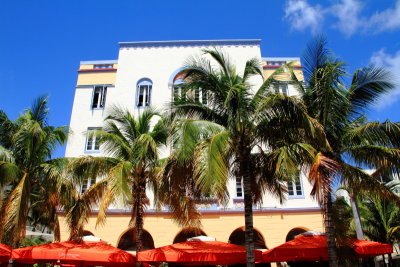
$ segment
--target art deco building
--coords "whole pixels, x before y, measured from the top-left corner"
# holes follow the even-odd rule
[[[228,55],[240,73],[248,59],[256,57],[262,62],[264,74],[267,77],[277,68],[291,61],[298,79],[303,80],[300,61],[298,57],[262,57],[260,46],[262,40],[203,40],[195,41],[119,42],[119,55],[117,60],[80,61],[70,124],[71,131],[66,148],[66,157],[77,157],[85,155],[99,156],[104,154],[102,147],[96,138],[85,135],[86,130],[101,128],[110,106],[117,105],[128,108],[136,116],[150,105],[159,109],[167,109],[175,90],[179,90],[180,74],[185,60],[192,56],[202,56],[202,49],[215,47]],[[287,238],[305,230],[322,230],[322,218],[319,206],[310,196],[311,187],[302,173],[298,180],[288,185],[289,191],[286,201],[282,204],[272,196],[265,195],[263,205],[254,208],[254,225],[256,232],[258,248],[273,247],[284,242]],[[199,204],[198,207],[202,214],[202,234],[214,237],[219,241],[229,241],[240,244],[244,242],[243,190],[241,182],[233,178],[229,182],[230,201],[227,206],[220,205],[217,201]],[[145,248],[161,246],[184,240],[193,234],[193,229],[180,229],[173,221],[167,209],[155,210],[151,192],[148,192],[150,202],[146,212],[144,224],[145,234]],[[109,209],[106,225],[95,228],[96,213],[95,211],[85,230],[122,249],[134,249],[134,231],[128,228],[131,210],[116,206]],[[281,82],[275,85],[275,90],[288,95],[296,94],[295,88],[283,77]],[[61,224],[62,240],[68,239],[68,231],[62,219]],[[94,181],[88,181],[82,186],[82,191],[86,190]],[[260,85],[261,80],[254,79],[254,86]],[[169,150],[165,149],[166,156]],[[204,99],[199,95],[199,100]]]

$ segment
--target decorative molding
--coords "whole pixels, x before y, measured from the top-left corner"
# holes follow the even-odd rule
[[[300,57],[262,57],[262,61],[300,61]]]
[[[231,46],[229,45],[238,46],[259,46],[261,43],[261,39],[223,39],[219,40],[183,40],[161,41],[146,41],[124,42],[119,42],[120,48],[133,47],[170,47],[177,46],[175,47],[206,46]]]
[[[310,207],[308,208],[272,208],[254,209],[253,214],[257,215],[280,214],[284,214],[307,213],[321,213],[322,210],[318,207]],[[201,211],[201,215],[216,215],[220,216],[229,215],[243,215],[244,211],[242,210],[234,210],[220,209],[218,210],[209,210]],[[126,216],[132,215],[130,210],[119,209],[107,210],[107,215]],[[172,216],[172,212],[165,211],[147,210],[145,212],[145,216]],[[97,215],[99,211],[92,211],[90,215]],[[57,213],[62,215],[65,214],[61,209]]]

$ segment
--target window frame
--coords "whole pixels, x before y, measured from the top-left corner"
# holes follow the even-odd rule
[[[92,176],[90,180],[88,179],[84,179],[80,188],[80,193],[82,194],[86,192],[89,188],[97,182],[97,177],[93,178]]]
[[[146,108],[151,106],[152,94],[153,84],[152,80],[151,80],[147,78],[143,78],[138,81],[136,87],[136,96],[135,107],[138,108]],[[145,87],[143,92],[144,92],[142,101],[140,101],[141,90],[140,86],[144,86],[148,88],[146,89]],[[140,103],[141,102],[142,105],[139,105]],[[147,101],[145,100],[148,99]]]
[[[273,83],[273,85],[274,89],[273,87],[275,93],[279,93],[285,95],[285,96],[289,96],[289,88],[288,83],[284,82],[276,82],[278,83]],[[285,88],[285,90],[282,89]]]
[[[90,108],[92,110],[104,110],[105,108],[107,95],[108,87],[107,85],[93,85],[92,96],[92,98]],[[101,87],[99,95],[97,102],[98,107],[94,107],[95,97],[96,92],[96,88],[98,88]],[[103,104],[103,107],[101,107],[101,104]]]
[[[97,141],[96,143],[97,138],[95,135],[91,136],[90,135],[88,132],[86,135],[86,138],[84,152],[85,154],[92,153],[100,153],[100,144],[98,144],[98,149],[94,149],[96,148]],[[101,127],[89,127],[88,126],[87,131],[97,130],[101,130],[103,128]],[[90,138],[92,143],[91,145],[92,149],[88,149],[88,145]]]
[[[243,182],[241,178],[240,177],[236,177],[235,180],[235,198],[238,199],[243,199],[244,197]],[[240,191],[241,196],[239,196],[239,191]],[[239,190],[237,189],[241,189]]]
[[[287,182],[288,190],[288,199],[304,199],[305,197],[304,189],[301,172],[299,172],[298,176],[293,180]],[[295,180],[297,177],[299,184],[301,188],[301,194],[297,194],[297,183]],[[290,195],[289,190],[289,184],[290,182],[293,188],[293,195]]]

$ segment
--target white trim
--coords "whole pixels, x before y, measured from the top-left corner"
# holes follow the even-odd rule
[[[300,57],[262,57],[262,61],[300,61]]]

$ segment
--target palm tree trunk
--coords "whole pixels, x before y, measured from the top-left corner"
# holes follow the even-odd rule
[[[328,191],[325,197],[324,205],[325,203],[324,211],[325,209],[324,219],[324,223],[327,240],[328,257],[329,265],[331,267],[337,267],[338,265],[337,252],[336,248],[335,233],[333,221],[333,211],[332,198],[330,190]]]
[[[252,196],[250,172],[249,168],[248,157],[242,156],[240,164],[241,174],[243,182],[244,196],[244,202],[245,208],[244,206],[245,218],[245,241],[246,253],[247,267],[255,267],[255,258],[254,251],[255,247],[253,234],[253,212],[252,208],[253,204]]]
[[[350,201],[354,219],[355,223],[356,232],[357,236],[357,239],[363,240],[364,238],[363,231],[361,223],[361,219],[359,213],[358,205],[354,194],[350,194]]]
[[[144,213],[143,206],[144,208],[144,203],[143,203],[146,199],[146,193],[145,195],[146,185],[146,179],[141,177],[141,179],[139,182],[137,195],[136,206],[136,221],[135,225],[136,235],[136,253],[142,251],[143,247],[143,242],[142,237],[144,221],[143,219]],[[142,265],[142,263],[138,261],[137,263],[137,267],[143,266]],[[135,255],[138,256],[138,254]]]

